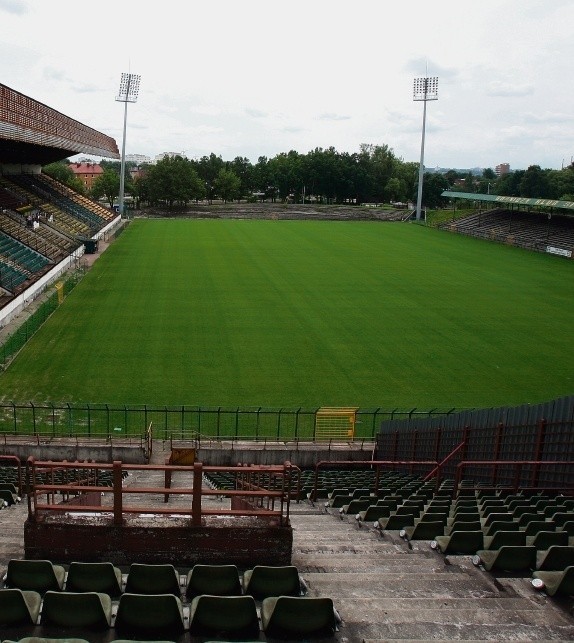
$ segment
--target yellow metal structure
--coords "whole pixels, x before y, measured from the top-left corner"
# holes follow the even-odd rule
[[[55,284],[56,292],[57,290],[58,300],[58,304],[62,304],[64,300],[64,283],[60,281]]]
[[[358,407],[321,407],[316,411],[315,432],[315,440],[342,440],[349,441],[354,439],[355,432],[356,416]]]

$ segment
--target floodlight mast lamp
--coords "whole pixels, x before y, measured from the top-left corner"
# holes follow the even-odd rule
[[[416,213],[416,219],[418,222],[421,218],[422,192],[423,188],[424,166],[424,150],[425,140],[426,118],[426,104],[428,100],[438,100],[438,77],[425,77],[414,78],[414,84],[413,101],[423,101],[424,104],[423,113],[421,148],[418,183],[418,187]]]
[[[119,214],[123,217],[124,207],[125,170],[125,151],[127,120],[127,107],[128,103],[133,103],[137,102],[139,87],[141,76],[129,73],[122,73],[120,83],[119,92],[116,101],[124,103],[124,113],[123,134],[120,175],[119,208]]]

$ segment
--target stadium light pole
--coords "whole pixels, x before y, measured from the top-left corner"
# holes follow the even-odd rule
[[[422,192],[423,187],[424,165],[424,154],[426,121],[426,106],[428,100],[438,100],[438,77],[424,77],[414,78],[414,84],[413,101],[424,101],[422,129],[421,148],[419,171],[416,216],[418,222],[421,218]]]
[[[127,107],[128,103],[135,103],[137,100],[141,76],[129,73],[122,73],[120,83],[119,93],[115,100],[124,103],[124,112],[123,135],[121,161],[120,180],[119,203],[119,214],[123,217],[124,207],[125,168],[125,151],[127,120]]]

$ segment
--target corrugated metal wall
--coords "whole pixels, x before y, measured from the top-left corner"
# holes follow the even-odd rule
[[[539,404],[466,411],[445,416],[384,421],[377,436],[376,459],[422,460],[431,459],[441,462],[466,438],[466,446],[444,466],[443,475],[454,478],[458,464],[463,460],[546,461],[555,464],[491,465],[467,465],[464,470],[464,478],[473,478],[477,483],[564,488],[574,486],[574,467],[567,462],[574,462],[574,395]]]

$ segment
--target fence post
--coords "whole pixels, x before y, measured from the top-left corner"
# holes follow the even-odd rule
[[[499,422],[496,428],[496,434],[494,447],[494,451],[492,456],[495,461],[499,461],[501,448],[504,429],[504,425],[503,422]],[[492,480],[491,482],[493,486],[496,486],[497,477],[498,473],[498,465],[494,465],[492,472]]]
[[[195,462],[193,466],[193,483],[192,506],[192,526],[201,526],[201,503],[202,497],[201,493],[202,489],[202,482],[203,466],[201,462]]]
[[[121,525],[123,521],[123,505],[122,482],[122,461],[113,461],[113,495],[114,525]]]
[[[378,407],[374,412],[373,416],[372,431],[371,437],[373,438],[375,437],[376,429],[376,424],[377,416],[380,410],[380,407]]]
[[[535,449],[534,459],[538,461],[542,460],[544,450],[546,433],[547,423],[546,419],[542,418],[538,425],[537,437]],[[541,464],[535,464],[532,474],[531,486],[538,486],[539,482]]]

